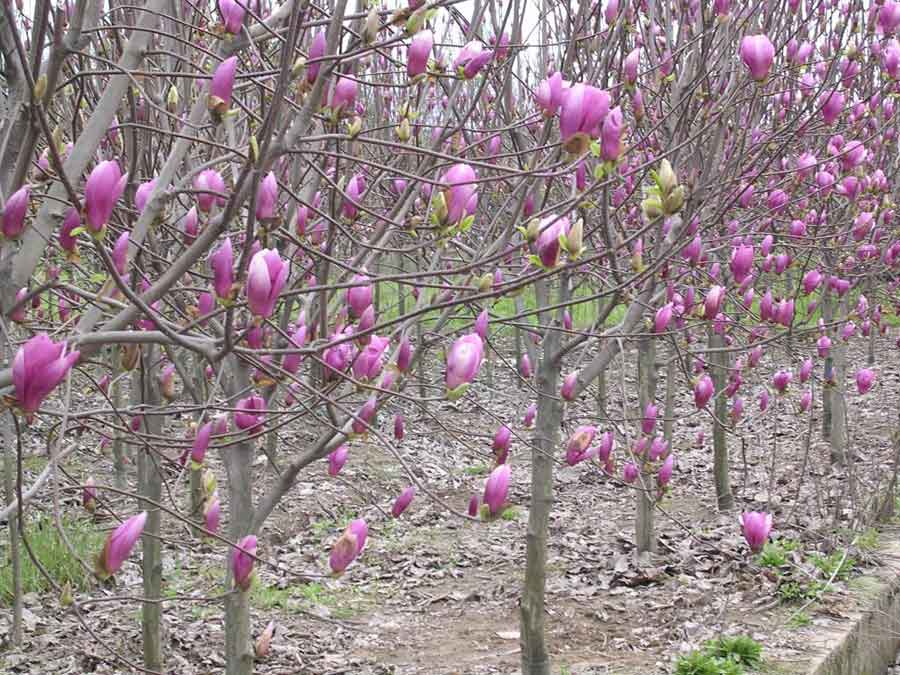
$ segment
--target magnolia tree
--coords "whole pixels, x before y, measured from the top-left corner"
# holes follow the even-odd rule
[[[390,509],[392,518],[431,493],[401,452],[406,423],[397,403],[418,407],[427,425],[430,402],[471,398],[487,383],[486,362],[512,369],[531,403],[524,415],[498,423],[492,446],[495,468],[469,504],[431,504],[473,520],[491,521],[507,506],[512,473],[530,473],[526,563],[521,596],[521,666],[528,675],[550,673],[544,606],[548,528],[556,467],[581,465],[635,495],[635,552],[653,554],[659,499],[677,484],[675,447],[700,440],[676,438],[676,419],[701,414],[712,423],[715,497],[721,511],[737,508],[730,482],[729,443],[747,421],[778,407],[811,417],[820,408],[834,463],[848,462],[847,414],[878,382],[877,363],[853,363],[848,345],[884,334],[895,301],[900,245],[891,196],[896,182],[895,76],[900,76],[900,4],[893,2],[652,3],[422,2],[391,6],[289,0],[278,6],[239,0],[121,4],[82,0],[62,7],[40,0],[27,7],[4,2],[0,23],[4,95],[0,140],[0,291],[5,369],[8,476],[18,476],[3,513],[13,529],[13,558],[29,537],[23,512],[53,486],[80,491],[85,508],[107,510],[120,522],[90,565],[99,583],[110,583],[141,538],[143,666],[131,654],[113,653],[136,670],[165,672],[160,623],[163,526],[187,524],[222,551],[227,673],[249,674],[263,644],[252,645],[248,593],[255,568],[270,564],[261,530],[307,466],[324,461],[334,477],[362,442],[382,448],[410,478]],[[75,457],[74,434],[86,434],[112,451],[114,471],[63,483],[59,469]],[[330,571],[338,576],[353,563],[365,575],[366,519],[356,518],[331,543]],[[32,424],[45,424],[51,465],[30,485],[21,479],[21,440]],[[738,520],[751,551],[760,550],[774,524],[771,513],[746,512]],[[590,391],[597,395],[598,412],[588,420],[574,404]],[[261,454],[278,473],[266,482],[253,465]],[[573,324],[574,305],[592,307],[590,324]],[[625,370],[635,374],[638,405],[629,404]],[[79,615],[85,601],[62,594]],[[298,443],[277,442],[290,429]]]

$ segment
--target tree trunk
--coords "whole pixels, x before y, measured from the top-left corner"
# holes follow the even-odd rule
[[[715,416],[713,434],[714,458],[714,479],[716,492],[718,511],[726,511],[733,508],[734,502],[730,481],[730,465],[726,432],[724,424],[727,414],[727,401],[723,393],[727,385],[727,371],[729,364],[728,354],[723,351],[711,351],[710,359],[716,396],[714,410]],[[724,349],[725,343],[724,338],[711,330],[709,336],[709,346],[714,350]]]
[[[163,668],[161,644],[161,604],[162,564],[160,538],[161,514],[160,509],[148,502],[142,502],[141,507],[147,511],[148,516],[142,536],[142,568],[144,601],[141,610],[144,666],[147,670],[161,672]],[[155,503],[161,502],[162,482],[159,467],[159,459],[147,444],[137,449],[140,494]],[[155,361],[156,349],[149,349],[145,353],[135,384],[140,384],[140,399],[146,409],[159,410],[161,401],[155,374],[151,369]],[[158,414],[144,414],[143,427],[150,436],[161,436],[163,417]]]
[[[250,532],[254,511],[252,498],[253,478],[252,464],[254,456],[253,442],[244,441],[232,445],[223,451],[228,481],[229,528],[228,537],[236,543]],[[226,675],[252,675],[254,658],[250,637],[250,618],[249,593],[232,587],[231,549],[226,553],[226,587],[228,591],[225,602],[226,656]],[[249,378],[246,370],[232,355],[225,363],[231,375],[225,380],[226,390],[229,396],[233,397],[249,385]]]
[[[21,554],[19,546],[18,525],[18,511],[13,511],[10,515],[8,522],[10,545],[9,555],[11,563],[13,602],[13,610],[11,634],[11,642],[16,647],[21,647],[23,639],[22,619],[23,611],[23,595],[21,569]],[[4,455],[4,486],[6,503],[10,504],[16,500],[15,487],[15,474],[17,470],[16,443],[11,417],[14,413],[10,410],[4,414],[0,414],[0,423],[5,450]]]
[[[543,357],[537,371],[538,403],[537,425],[532,456],[531,479],[531,502],[527,532],[527,552],[525,581],[520,610],[521,675],[550,675],[550,660],[544,636],[544,598],[546,570],[548,520],[553,498],[553,457],[559,446],[559,431],[562,420],[562,404],[558,395],[560,363],[549,359],[558,349],[560,339],[558,331],[550,331],[544,341]]]
[[[835,341],[832,351],[834,355],[833,371],[834,375],[834,384],[831,388],[832,408],[832,414],[830,440],[832,461],[842,465],[846,463],[847,436],[846,415],[846,389],[845,385],[847,369],[847,343],[839,337]],[[846,297],[840,302],[839,313],[840,317],[847,317],[846,309],[847,301]]]
[[[638,555],[655,552],[657,543],[655,537],[654,514],[655,499],[652,481],[642,470],[640,483],[636,492],[637,506],[635,525],[635,539],[636,551]],[[655,359],[655,340],[649,336],[638,340],[638,361],[639,419],[643,419],[643,412],[648,404],[655,401],[657,378]],[[643,460],[642,469],[646,467],[646,459]]]
[[[666,372],[666,383],[664,409],[664,415],[663,430],[664,440],[671,446],[674,428],[674,408],[675,386],[677,374],[676,361],[674,358],[670,358],[667,363]]]

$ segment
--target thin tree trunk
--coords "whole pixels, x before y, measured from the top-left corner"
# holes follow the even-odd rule
[[[846,401],[845,383],[847,368],[847,346],[845,341],[839,337],[832,348],[834,355],[834,384],[831,389],[832,395],[832,421],[830,439],[832,460],[843,466],[847,460],[846,452],[847,446]],[[847,301],[846,297],[840,302],[839,313],[841,317],[847,317],[846,309]]]
[[[253,442],[244,441],[230,446],[223,454],[228,478],[229,538],[236,543],[249,533],[254,515],[252,496],[253,480],[252,464],[254,456]],[[226,554],[226,587],[228,591],[225,601],[226,655],[226,675],[253,675],[253,654],[250,637],[249,593],[232,587],[231,550]],[[245,368],[232,356],[225,363],[231,375],[225,380],[227,394],[233,397],[236,393],[245,389],[250,382]]]
[[[8,523],[10,542],[10,557],[13,588],[13,610],[11,636],[12,644],[17,647],[21,647],[23,640],[22,616],[23,612],[23,594],[21,568],[21,554],[19,546],[18,527],[18,511],[13,511],[9,517]],[[5,449],[4,456],[4,486],[6,502],[10,504],[16,500],[15,487],[15,474],[17,469],[16,444],[11,417],[12,410],[0,415],[0,425],[2,425],[2,436]]]
[[[733,508],[734,502],[730,481],[730,465],[726,432],[724,424],[727,414],[727,401],[723,393],[727,385],[728,354],[724,351],[713,351],[710,355],[710,359],[716,396],[714,410],[715,416],[713,434],[714,458],[714,479],[716,492],[718,511],[727,511]],[[725,342],[723,337],[710,330],[709,341],[710,348],[717,350],[725,349]]]
[[[825,440],[829,440],[832,433],[833,388],[831,383],[834,378],[833,367],[833,359],[830,351],[824,362],[824,370],[822,435]],[[834,301],[833,296],[827,284],[825,284],[821,307],[823,320],[826,325],[827,334],[834,334],[830,326],[834,316]],[[831,454],[831,461],[835,462],[840,459]]]
[[[544,636],[544,598],[546,571],[548,519],[553,499],[553,455],[559,446],[559,431],[562,420],[562,405],[558,395],[560,365],[558,361],[551,361],[550,356],[556,353],[560,340],[558,331],[550,331],[544,341],[543,357],[537,372],[538,402],[537,424],[532,455],[531,480],[531,502],[526,538],[527,544],[525,581],[520,610],[521,675],[550,675],[550,660]]]
[[[677,374],[676,361],[674,358],[670,358],[667,363],[666,372],[666,383],[664,409],[664,415],[663,430],[664,440],[668,443],[670,447],[673,439],[675,385]]]
[[[655,534],[654,516],[655,498],[651,481],[643,470],[641,476],[641,484],[636,492],[637,506],[635,525],[635,539],[636,551],[638,555],[655,552],[657,544]],[[639,419],[643,418],[643,412],[648,404],[655,401],[656,385],[655,342],[652,338],[646,337],[638,340],[638,363]],[[646,459],[642,464],[646,465]]]
[[[114,466],[114,482],[117,489],[122,490],[127,490],[127,480],[125,466],[125,459],[122,436],[120,432],[115,432],[112,444],[112,450]],[[122,390],[125,381],[124,378],[120,378],[111,385],[111,398],[114,409],[121,410],[123,406],[123,399]],[[114,355],[110,362],[115,365],[117,360]],[[111,372],[115,373],[118,371],[118,367],[113,367]]]
[[[160,539],[161,511],[151,504],[161,502],[162,484],[157,457],[147,445],[137,450],[140,494],[151,501],[141,503],[148,515],[142,537],[142,568],[144,601],[141,610],[144,666],[150,671],[161,672],[163,667],[161,643],[161,603],[162,565]],[[140,398],[147,408],[157,411],[161,402],[156,378],[151,370],[156,354],[156,349],[146,351],[139,374]],[[145,414],[143,418],[143,427],[150,436],[159,437],[162,431],[162,416]]]

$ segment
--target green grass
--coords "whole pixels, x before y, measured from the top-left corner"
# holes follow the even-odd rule
[[[746,668],[755,668],[762,664],[762,647],[758,642],[747,636],[731,636],[727,637],[721,637],[711,641],[706,646],[705,653],[716,658],[725,659],[737,663]]]
[[[88,587],[90,576],[76,559],[71,556],[49,517],[44,517],[26,524],[26,536],[34,555],[49,575],[61,586],[68,583],[73,590],[83,590]],[[62,523],[68,540],[77,554],[90,566],[102,547],[105,536],[86,521],[63,519]],[[24,547],[20,545],[23,593],[49,591],[52,587],[31,559]],[[9,558],[8,544],[0,553],[0,603],[7,605],[11,604],[13,597],[12,567]]]
[[[787,626],[792,629],[797,629],[809,626],[812,622],[811,616],[804,612],[798,612],[791,616]]]
[[[803,582],[794,580],[784,580],[779,584],[777,593],[780,601],[784,604],[789,604],[813,599],[819,596],[820,594],[829,590],[828,586],[825,582],[813,580],[807,582]]]
[[[708,642],[703,650],[696,650],[678,658],[675,665],[675,675],[741,675],[745,672],[745,668],[753,669],[758,668],[762,665],[762,647],[758,642],[747,636],[732,636],[717,638]]]
[[[505,509],[501,515],[501,518],[506,521],[514,521],[518,520],[520,513],[518,509],[514,507],[510,507]]]
[[[675,666],[675,675],[742,675],[744,671],[739,664],[714,657],[702,652],[695,651],[677,658]]]
[[[809,559],[811,563],[819,569],[827,579],[831,579],[833,577],[838,580],[847,580],[855,567],[857,561],[848,555],[845,556],[844,551],[836,550],[827,556],[811,555]]]
[[[467,466],[463,469],[465,474],[471,476],[476,476],[487,475],[491,469],[488,465],[481,464],[477,465]]]
[[[793,540],[786,539],[766,543],[758,558],[758,563],[763,566],[778,568],[788,565],[788,553],[795,551],[800,547],[799,542]]]

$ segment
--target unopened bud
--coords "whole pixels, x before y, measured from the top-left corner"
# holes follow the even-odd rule
[[[167,93],[167,107],[170,112],[174,112],[177,108],[180,101],[180,97],[177,89],[175,85],[171,85]]]
[[[404,117],[401,121],[397,128],[397,135],[398,139],[402,142],[406,142],[410,139],[411,135],[411,127],[410,123],[408,119]]]
[[[35,99],[42,99],[45,94],[47,90],[47,79],[46,74],[42,74],[35,83],[34,89],[33,91]]]
[[[663,159],[660,164],[660,167],[657,173],[657,183],[662,193],[665,195],[669,194],[677,186],[678,182],[677,176],[674,171],[671,165],[667,159]]]

